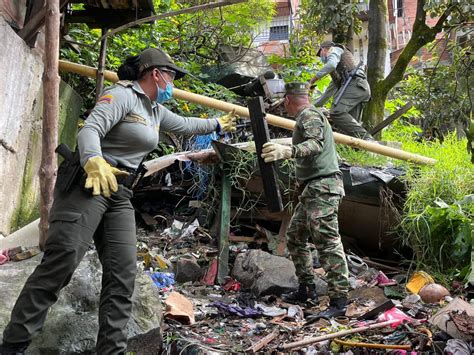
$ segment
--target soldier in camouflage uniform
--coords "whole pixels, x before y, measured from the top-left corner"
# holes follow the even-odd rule
[[[373,138],[361,125],[360,121],[362,110],[362,105],[370,100],[371,94],[370,87],[366,79],[366,75],[364,70],[361,66],[356,72],[353,78],[344,91],[337,105],[333,104],[330,110],[330,119],[335,128],[345,134],[358,138],[369,140],[373,140]],[[350,51],[342,45],[334,43],[330,41],[326,41],[322,43],[317,55],[320,56],[324,65],[314,76],[310,81],[311,86],[318,80],[328,74],[331,76],[332,80],[329,86],[321,97],[317,99],[314,105],[321,108],[332,96],[337,97],[345,82],[348,80],[349,72],[357,68],[357,64],[354,57]]]
[[[286,87],[285,106],[289,116],[294,116],[296,121],[291,147],[270,142],[263,146],[262,157],[266,162],[294,158],[296,165],[296,175],[299,185],[303,188],[286,234],[288,246],[300,284],[296,291],[282,296],[285,300],[293,302],[317,299],[315,288],[311,254],[307,247],[308,240],[314,243],[319,253],[321,263],[326,272],[331,306],[326,314],[328,316],[344,313],[347,301],[346,295],[348,291],[348,270],[345,255],[338,230],[338,210],[340,201],[344,194],[344,190],[341,173],[339,169],[332,129],[322,111],[311,105],[308,98],[309,83],[287,83]]]

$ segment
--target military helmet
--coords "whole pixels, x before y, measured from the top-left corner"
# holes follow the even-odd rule
[[[286,95],[308,95],[310,86],[309,83],[301,82],[291,82],[285,84],[285,91]]]
[[[139,57],[139,73],[148,68],[153,67],[163,67],[167,68],[176,72],[176,79],[179,79],[189,72],[175,65],[171,57],[167,53],[160,49],[156,48],[148,48],[141,53]]]

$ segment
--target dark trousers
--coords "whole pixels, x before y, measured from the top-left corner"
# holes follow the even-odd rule
[[[333,105],[330,110],[330,119],[335,128],[344,134],[358,138],[374,140],[373,138],[362,126],[360,122],[360,117],[363,104],[369,101],[371,95],[370,91],[370,87],[365,79],[359,78],[354,78],[349,84],[337,105]],[[337,97],[339,91],[333,96]]]
[[[99,310],[99,330],[96,350],[98,354],[116,354],[125,352],[127,345],[126,325],[131,313],[133,292],[136,273],[136,232],[134,211],[130,201],[132,191],[120,185],[118,191],[109,198],[101,196],[93,196],[77,185],[71,191],[66,193],[55,191],[55,198],[50,214],[50,225],[43,258],[24,286],[12,311],[10,322],[5,329],[3,335],[4,342],[13,343],[29,342],[35,333],[41,330],[44,324],[49,307],[57,301],[59,291],[67,285],[93,239],[103,268],[102,285]]]

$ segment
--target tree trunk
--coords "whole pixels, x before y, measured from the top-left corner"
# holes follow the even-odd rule
[[[39,175],[40,179],[40,222],[39,226],[40,232],[39,245],[43,250],[47,237],[49,211],[53,201],[53,193],[56,177],[57,163],[54,151],[57,145],[58,137],[59,95],[59,84],[60,84],[58,72],[59,48],[59,33],[60,23],[59,0],[48,0],[46,4],[47,8],[45,32],[45,45],[44,66],[43,87],[44,93],[42,133],[42,157]]]
[[[367,74],[369,84],[372,90],[372,99],[364,110],[363,121],[365,127],[373,127],[384,119],[384,102],[387,95],[377,91],[380,89],[378,83],[384,79],[385,63],[388,48],[387,37],[387,18],[388,14],[387,9],[386,0],[370,0],[369,7],[369,25],[368,30],[369,38],[367,60],[368,69]]]
[[[413,26],[412,36],[401,53],[392,69],[385,79],[383,78],[385,58],[387,46],[386,39],[386,30],[387,8],[384,0],[370,0],[369,9],[369,36],[368,59],[368,79],[372,93],[372,99],[364,110],[363,121],[366,126],[371,127],[380,122],[384,119],[384,109],[385,101],[389,92],[396,84],[402,80],[407,67],[420,48],[434,40],[437,33],[441,31],[444,23],[448,17],[451,11],[451,3],[432,28],[426,25],[426,11],[424,8],[425,0],[418,0],[416,16]]]

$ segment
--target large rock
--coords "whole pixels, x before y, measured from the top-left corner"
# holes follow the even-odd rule
[[[196,259],[192,256],[185,255],[179,258],[176,262],[175,270],[176,270],[175,280],[179,283],[184,283],[190,281],[197,281],[203,276],[203,272]]]
[[[241,283],[244,289],[248,289],[257,296],[261,296],[270,294],[279,295],[287,291],[294,289],[298,287],[298,281],[295,272],[295,268],[292,262],[284,257],[274,256],[266,252],[259,250],[251,250],[240,254],[236,258],[232,273],[233,277]]]
[[[61,291],[58,302],[51,307],[43,331],[35,337],[27,353],[32,354],[85,353],[94,352],[98,326],[98,309],[102,275],[101,266],[95,251],[90,251],[86,255],[76,271],[69,285]],[[158,291],[148,275],[140,273],[136,281],[132,316],[127,327],[129,339],[129,350],[139,354],[150,354],[158,353],[161,346],[161,334],[160,327],[162,319],[161,303],[158,297]],[[0,266],[0,304],[0,329],[3,330],[10,318],[10,312],[26,280],[41,259],[41,254],[33,258],[19,262],[11,262]]]

